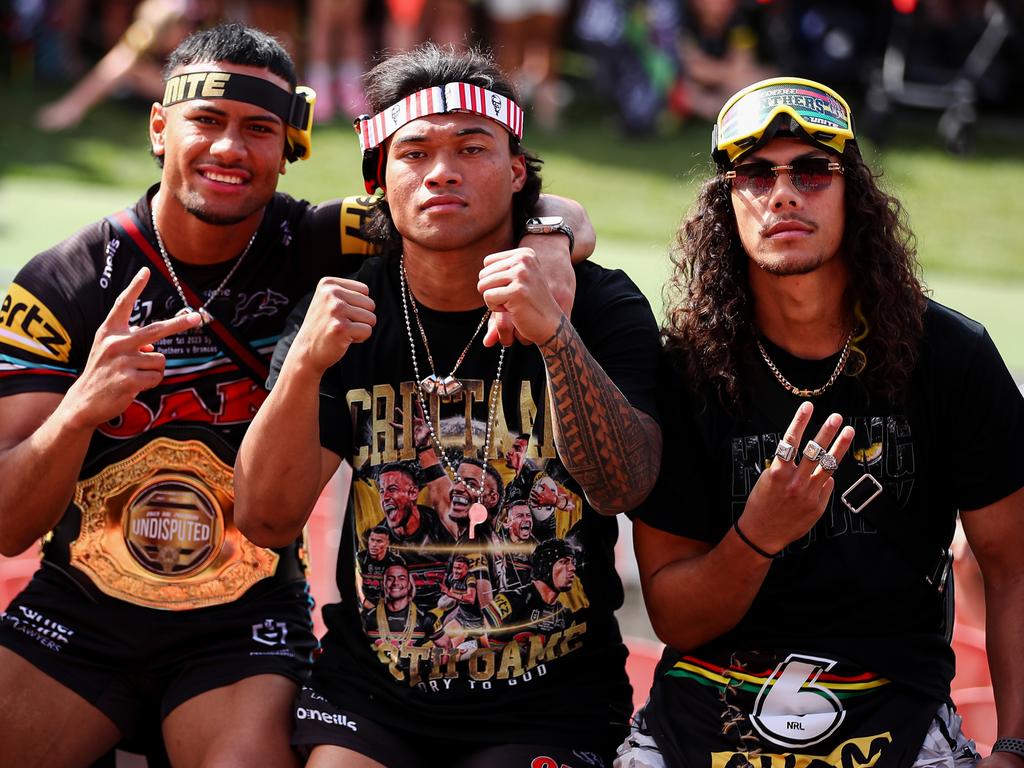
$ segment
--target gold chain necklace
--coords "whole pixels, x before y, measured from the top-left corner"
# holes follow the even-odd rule
[[[849,357],[851,341],[853,336],[852,330],[845,341],[840,359],[835,369],[825,384],[816,389],[802,389],[796,387],[786,379],[772,360],[760,339],[756,339],[757,346],[763,359],[779,383],[789,392],[799,397],[805,398],[819,396],[828,390],[835,382],[844,368]]]
[[[376,617],[380,639],[401,649],[408,647],[417,623],[417,611],[415,603],[411,599],[408,603],[405,626],[400,632],[392,632],[385,604],[385,600],[381,597],[376,610]]]

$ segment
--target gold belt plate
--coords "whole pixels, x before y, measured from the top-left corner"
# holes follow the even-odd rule
[[[233,524],[233,469],[222,462],[203,442],[157,438],[127,458],[78,483],[74,501],[81,511],[81,528],[78,538],[70,545],[71,564],[83,572],[107,595],[138,605],[165,610],[185,610],[232,602],[257,582],[274,574],[280,557],[271,550],[258,547],[244,537]]]

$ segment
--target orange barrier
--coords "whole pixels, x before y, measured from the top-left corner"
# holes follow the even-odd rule
[[[974,739],[981,754],[987,756],[997,735],[996,711],[990,671],[988,664],[984,629],[957,620],[954,626],[951,644],[956,657],[956,673],[951,685],[951,696],[963,721],[963,730],[970,737]]]
[[[988,664],[984,630],[957,621],[954,627],[951,644],[956,656],[956,673],[952,683],[952,690],[984,686],[991,686],[991,678]]]
[[[997,737],[997,717],[993,689],[989,686],[979,686],[953,690],[951,695],[957,710],[963,719],[963,730],[967,735],[975,740],[979,752],[983,757],[990,754],[992,745]]]
[[[32,547],[24,553],[13,558],[0,557],[0,609],[5,609],[13,599],[27,584],[35,572],[40,566],[40,559],[38,548]]]
[[[627,636],[623,638],[629,653],[626,663],[626,670],[633,689],[633,711],[635,712],[646,703],[650,692],[656,667],[661,658],[664,645],[658,642],[636,637]]]
[[[310,567],[307,576],[311,594],[314,600],[314,632],[319,639],[326,630],[321,615],[323,605],[336,602],[340,599],[336,581],[336,566],[341,535],[341,528],[347,496],[348,478],[344,472],[340,472],[328,484],[319,498],[307,523],[306,532],[310,563]]]

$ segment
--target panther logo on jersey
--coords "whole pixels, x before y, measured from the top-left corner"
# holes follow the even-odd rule
[[[277,315],[280,308],[287,305],[288,301],[287,297],[270,289],[249,294],[241,294],[240,299],[236,307],[232,325],[237,326],[254,317]]]

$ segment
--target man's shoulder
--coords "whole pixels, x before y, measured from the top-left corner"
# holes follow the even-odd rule
[[[579,300],[588,301],[597,296],[612,296],[617,294],[626,295],[643,296],[642,292],[626,272],[620,269],[613,269],[607,268],[591,260],[574,265],[577,282],[577,293]],[[580,289],[586,289],[585,293]]]
[[[621,269],[609,269],[588,261],[575,267],[577,281],[571,321],[584,343],[597,356],[596,350],[601,348],[603,354],[614,350],[623,351],[623,345],[615,340],[627,337],[631,340],[628,345],[629,355],[652,356],[660,344],[658,326],[649,301],[629,276]],[[605,358],[598,356],[598,361],[605,365]]]
[[[27,288],[35,287],[75,293],[92,283],[100,287],[104,281],[103,265],[112,263],[122,245],[106,219],[100,219],[85,226],[63,240],[32,257],[18,272],[15,282]],[[111,275],[107,274],[105,279],[109,282]]]
[[[985,328],[981,323],[951,308],[928,298],[923,318],[925,337],[940,343],[974,343],[985,334]]]
[[[930,363],[945,368],[971,364],[972,354],[987,337],[986,328],[980,323],[953,309],[929,299],[923,316],[922,361],[926,366]]]
[[[375,255],[364,259],[356,270],[347,276],[352,279],[365,284],[372,289],[385,285],[389,280],[389,260],[386,256]],[[375,295],[371,291],[371,296]]]
[[[95,258],[107,245],[112,239],[116,239],[109,221],[104,218],[86,225],[64,239],[34,256],[28,264],[37,264],[39,269],[54,268],[72,261]]]

